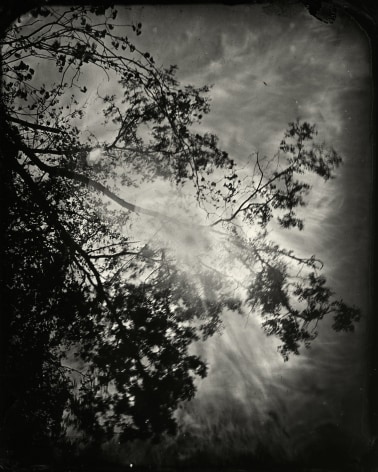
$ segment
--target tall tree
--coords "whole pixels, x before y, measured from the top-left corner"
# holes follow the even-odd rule
[[[223,309],[260,314],[265,332],[281,339],[280,350],[285,359],[317,337],[316,326],[326,316],[333,316],[333,329],[351,331],[360,311],[334,298],[321,273],[322,263],[313,256],[302,257],[268,239],[267,229],[273,224],[285,230],[304,228],[297,208],[304,206],[311,187],[303,174],[313,174],[327,181],[342,161],[334,149],[316,141],[316,127],[306,122],[290,122],[277,153],[269,158],[256,153],[248,170],[238,170],[238,161],[219,148],[216,135],[199,131],[203,116],[209,112],[208,87],[182,86],[175,77],[176,67],[158,68],[150,53],[139,51],[128,36],[139,36],[142,24],[118,26],[115,8],[92,7],[38,8],[17,20],[6,31],[2,39],[2,164],[9,178],[6,184],[9,207],[5,246],[5,268],[2,284],[9,305],[3,322],[8,336],[4,344],[4,375],[19,379],[11,383],[4,402],[3,429],[9,428],[13,418],[28,418],[30,429],[42,430],[45,437],[60,436],[62,415],[95,439],[118,433],[123,440],[175,431],[174,412],[179,402],[194,397],[194,377],[207,375],[204,361],[188,352],[191,342],[212,335],[220,327]],[[129,196],[138,188],[147,192],[165,182],[170,191],[176,190],[177,209],[136,205]],[[103,123],[90,128],[88,124],[94,109],[93,96],[103,112]],[[103,96],[93,78],[102,73],[113,87]]]

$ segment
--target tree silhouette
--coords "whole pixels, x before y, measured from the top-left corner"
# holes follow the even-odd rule
[[[13,22],[2,37],[2,162],[8,207],[2,287],[5,302],[3,356],[3,377],[8,379],[3,401],[2,430],[18,435],[17,421],[27,421],[29,431],[39,431],[43,441],[62,435],[62,418],[95,440],[118,433],[123,440],[175,432],[174,412],[179,402],[194,397],[194,378],[206,376],[205,362],[187,350],[193,341],[210,336],[220,328],[223,309],[241,313],[250,310],[261,316],[264,331],[281,339],[280,350],[285,359],[316,338],[316,324],[326,316],[334,316],[334,329],[351,331],[360,311],[334,298],[321,273],[322,263],[313,256],[304,257],[282,248],[268,237],[269,226],[301,230],[304,224],[298,212],[310,191],[308,173],[328,181],[342,161],[334,149],[316,141],[316,126],[298,121],[290,123],[276,154],[270,158],[255,153],[247,170],[239,170],[237,161],[219,148],[216,135],[199,131],[203,116],[209,112],[208,87],[182,86],[175,77],[176,67],[158,68],[150,54],[139,50],[124,33],[137,37],[141,32],[141,24],[117,26],[117,10],[100,7],[39,8]],[[137,205],[128,197],[138,187],[148,193],[163,182],[177,191],[177,208]],[[103,123],[92,129],[87,125],[94,110],[93,95],[103,114]],[[112,84],[111,91],[102,97],[97,84],[89,79],[101,74]]]

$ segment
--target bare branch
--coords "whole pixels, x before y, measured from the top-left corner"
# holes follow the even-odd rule
[[[7,116],[7,120],[11,122],[17,123],[22,125],[36,130],[40,130],[58,134],[65,133],[65,131],[61,129],[37,124],[36,123],[32,123],[15,117]]]

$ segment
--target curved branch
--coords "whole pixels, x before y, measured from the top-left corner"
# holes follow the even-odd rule
[[[264,184],[265,185],[260,186],[263,178],[263,174],[261,174],[260,182],[257,187],[239,206],[230,217],[226,218],[220,218],[211,224],[212,227],[224,222],[229,222],[233,221],[238,214],[247,210],[251,207],[249,204],[246,208],[245,206],[248,202],[279,178],[285,175],[293,169],[293,166],[291,165],[279,173],[277,173]],[[254,205],[259,205],[264,206],[275,198],[275,194],[268,202],[258,203]],[[260,172],[262,172],[260,167],[259,165]]]
[[[67,178],[81,183],[98,191],[129,211],[155,217],[166,220],[173,221],[177,223],[177,219],[168,216],[156,211],[147,209],[131,203],[123,199],[102,184],[83,174],[60,167],[48,165],[41,161],[29,147],[23,143],[19,136],[15,136],[15,133],[11,131],[12,136],[16,150],[22,151],[30,160],[35,165],[41,170],[48,173],[51,176]]]
[[[137,252],[124,250],[113,254],[110,253],[106,254],[97,254],[89,256],[92,259],[110,259],[119,257],[125,255],[129,255],[138,256],[144,259],[151,260],[149,261],[156,262],[161,262],[161,260],[146,256],[141,253],[141,251]]]
[[[104,301],[115,321],[118,325],[122,333],[127,337],[127,332],[120,318],[114,309],[102,283],[100,275],[90,257],[86,252],[72,237],[60,221],[42,195],[32,178],[18,161],[11,157],[6,156],[6,158],[15,172],[22,178],[32,194],[36,202],[45,213],[47,219],[60,235],[65,244],[75,253],[76,253],[83,259],[94,276],[97,284],[93,284],[101,301]]]
[[[37,124],[26,121],[15,117],[7,116],[7,120],[12,122],[17,123],[22,125],[33,129],[45,131],[58,134],[65,133],[65,131],[61,129]]]

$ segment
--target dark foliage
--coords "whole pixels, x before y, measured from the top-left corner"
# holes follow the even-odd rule
[[[274,222],[283,229],[303,230],[304,222],[298,211],[304,205],[311,186],[301,175],[310,174],[328,181],[342,161],[333,149],[316,142],[316,126],[297,121],[290,123],[277,154],[271,158],[255,155],[247,176],[237,169],[237,162],[218,147],[218,138],[210,132],[197,133],[198,126],[209,111],[208,87],[181,86],[175,76],[176,68],[158,69],[151,54],[141,52],[116,24],[117,10],[98,7],[39,8],[10,25],[2,39],[2,167],[4,171],[3,196],[9,203],[5,230],[2,284],[4,306],[2,378],[6,379],[1,421],[2,438],[10,446],[31,438],[37,446],[53,444],[62,439],[67,427],[97,443],[117,433],[121,441],[176,432],[174,412],[179,403],[195,395],[195,378],[206,376],[205,362],[188,351],[192,342],[209,337],[220,328],[223,309],[242,313],[246,307],[262,314],[264,331],[281,339],[281,353],[286,359],[315,338],[317,323],[327,315],[334,316],[334,329],[350,331],[360,315],[358,310],[334,298],[320,271],[323,265],[314,257],[301,257],[268,240],[267,229]],[[125,196],[134,188],[148,189],[164,181],[187,193],[176,212],[168,214],[168,208],[154,210],[129,202]],[[103,120],[100,136],[86,128],[85,121],[94,109],[87,105],[89,86],[101,105]],[[88,82],[89,75],[103,74],[117,84],[116,93],[102,96],[94,84]],[[201,255],[188,241],[197,238],[205,242]],[[127,29],[135,39],[141,32],[141,25],[130,24]],[[208,240],[220,247],[216,258],[211,258]],[[146,230],[154,224],[157,229],[152,238]],[[186,248],[176,251],[172,238]],[[242,281],[233,275],[240,271],[246,275]],[[137,224],[145,217],[145,230]]]

